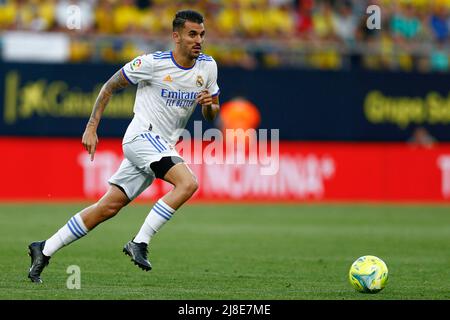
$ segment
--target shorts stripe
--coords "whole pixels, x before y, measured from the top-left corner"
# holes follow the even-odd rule
[[[164,149],[162,150],[166,150],[166,148],[162,143],[159,138],[161,137],[157,136],[153,139],[157,142],[158,146],[159,145]]]
[[[157,145],[155,146],[159,146],[162,152],[163,151],[167,149],[159,142],[159,140],[154,137],[149,133],[146,134],[150,137],[150,139]]]
[[[154,147],[156,149],[161,153],[162,151],[158,145],[157,146],[153,140],[152,140],[151,136],[150,136],[147,134],[142,134],[142,136],[146,138]]]
[[[154,143],[161,148],[162,151],[166,150],[166,147],[163,145],[162,144],[156,137],[154,137],[149,133],[147,133],[147,134]]]

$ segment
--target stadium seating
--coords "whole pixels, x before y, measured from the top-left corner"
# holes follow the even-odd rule
[[[448,52],[450,20],[449,14],[450,0],[427,1],[419,0],[338,1],[334,0],[230,0],[202,1],[122,0],[0,0],[0,30],[5,31],[17,30],[35,32],[65,32],[70,34],[71,50],[70,60],[75,62],[101,60],[113,63],[121,63],[129,60],[137,54],[150,51],[157,47],[171,45],[167,36],[174,13],[181,8],[193,8],[205,14],[208,33],[208,45],[205,53],[213,54],[222,65],[252,68],[256,66],[275,67],[282,65],[319,69],[337,69],[360,68],[428,72],[432,71],[449,72],[449,56]],[[367,15],[366,7],[375,2],[382,8],[381,17],[381,30],[369,30],[366,26]],[[69,5],[76,5],[82,17],[81,28],[73,30],[67,28],[67,9]]]

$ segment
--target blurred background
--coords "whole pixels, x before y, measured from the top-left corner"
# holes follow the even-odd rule
[[[272,68],[285,67],[309,68],[324,70],[349,70],[356,69],[429,72],[436,71],[448,72],[449,67],[447,50],[448,44],[450,2],[446,0],[378,0],[374,1],[358,0],[189,0],[182,1],[144,0],[14,0],[0,0],[0,28],[5,32],[3,41],[9,47],[9,37],[14,37],[14,31],[24,31],[31,34],[45,34],[51,37],[62,32],[67,41],[67,51],[60,61],[77,62],[124,63],[145,52],[170,48],[171,23],[176,10],[191,8],[203,13],[206,19],[208,47],[205,52],[214,56],[221,66],[238,66],[251,69],[262,67]],[[366,8],[373,3],[382,9],[381,30],[369,30],[366,26]],[[76,10],[82,16],[78,26],[72,17]],[[28,60],[40,60],[32,55]]]
[[[450,197],[450,133],[449,0],[377,0],[202,0],[198,1],[126,0],[0,0],[0,105],[1,111],[0,140],[4,150],[12,150],[3,157],[4,165],[14,168],[27,165],[30,156],[43,167],[30,177],[28,171],[20,177],[12,169],[0,195],[1,199],[93,199],[105,192],[107,178],[114,172],[121,160],[120,141],[132,115],[135,87],[116,94],[108,106],[99,129],[101,141],[95,163],[87,162],[79,141],[101,85],[124,64],[139,55],[172,48],[171,23],[177,10],[191,8],[204,14],[207,33],[204,53],[214,56],[218,64],[222,109],[219,119],[213,123],[202,122],[202,130],[212,128],[279,129],[280,146],[279,171],[275,176],[260,176],[247,165],[221,168],[198,165],[193,166],[204,187],[197,194],[198,199],[302,201],[306,200],[385,201],[448,201]],[[164,193],[165,187],[156,182],[142,197],[153,198]],[[39,186],[24,191],[21,184],[28,179],[43,179]],[[371,4],[379,6],[378,16],[366,11]],[[376,19],[379,28],[369,28],[369,19]],[[201,113],[196,110],[193,120],[201,120]],[[187,128],[193,130],[193,121]]]

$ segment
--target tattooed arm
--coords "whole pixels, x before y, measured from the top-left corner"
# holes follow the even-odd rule
[[[97,98],[82,138],[82,143],[90,155],[91,157],[91,161],[93,161],[96,148],[97,144],[98,144],[97,129],[98,126],[103,113],[111,97],[116,90],[122,89],[128,86],[129,82],[125,78],[120,69],[104,84]]]

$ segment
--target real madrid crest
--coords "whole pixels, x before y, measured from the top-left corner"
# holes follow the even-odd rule
[[[198,75],[200,76],[197,76],[196,84],[198,87],[202,87],[204,83],[204,81],[202,77],[203,76]]]

